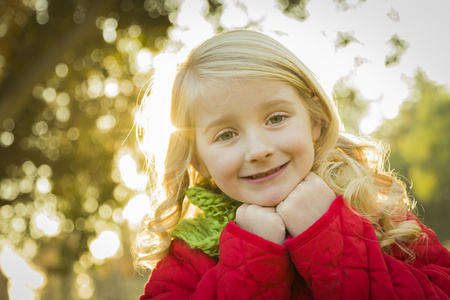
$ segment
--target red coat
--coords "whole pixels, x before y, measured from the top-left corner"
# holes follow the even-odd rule
[[[428,235],[428,243],[414,248],[418,258],[407,264],[401,254],[390,256],[382,253],[374,231],[370,223],[365,219],[356,215],[344,203],[342,197],[337,197],[327,212],[307,230],[295,238],[288,238],[283,245],[273,243],[240,228],[233,222],[228,223],[220,237],[220,259],[215,259],[198,250],[193,250],[182,240],[174,240],[167,256],[158,263],[145,287],[145,293],[140,299],[290,299],[450,299],[450,252],[439,243],[435,234],[421,224],[422,228]]]

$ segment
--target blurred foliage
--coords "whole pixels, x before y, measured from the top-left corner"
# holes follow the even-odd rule
[[[393,66],[399,63],[401,57],[409,47],[409,43],[408,43],[404,40],[400,39],[397,35],[393,35],[388,42],[388,43],[392,48],[391,54],[386,56],[385,61],[385,65],[388,67]]]
[[[337,36],[335,43],[335,47],[336,49],[345,47],[351,43],[354,42],[359,42],[354,36],[354,32],[339,32],[338,31]]]
[[[386,121],[377,132],[377,136],[391,145],[391,151],[390,162],[395,171],[407,178],[406,182],[411,188],[411,194],[424,209],[424,222],[436,232],[441,241],[450,240],[450,232],[448,224],[450,213],[450,136],[448,132],[450,128],[450,92],[447,87],[438,85],[428,79],[423,72],[418,72],[411,84],[411,95],[403,104],[398,116],[394,119]]]
[[[450,92],[446,86],[440,86],[429,80],[423,72],[418,72],[416,76],[410,80],[411,95],[404,102],[397,117],[385,121],[373,135],[390,145],[391,151],[389,159],[389,168],[394,170],[404,181],[411,196],[417,201],[418,207],[417,213],[426,225],[434,230],[442,242],[450,240],[450,232],[448,224],[450,213],[450,154],[450,136],[447,132],[450,128]],[[337,103],[338,110],[346,132],[358,135],[361,121],[368,112],[371,100],[365,99],[358,90],[353,87],[347,82],[345,77],[336,82],[333,93]]]
[[[169,14],[177,8],[179,1],[135,1],[131,0],[101,1],[21,1],[11,0],[0,4],[2,25],[9,30],[2,36],[1,44],[0,130],[0,241],[7,241],[25,257],[32,258],[36,265],[45,270],[48,282],[40,297],[44,299],[79,299],[93,294],[92,299],[110,299],[137,298],[146,279],[136,280],[129,251],[133,237],[121,213],[134,191],[123,185],[115,163],[119,150],[124,149],[138,153],[132,130],[139,92],[151,75],[151,68],[142,71],[136,59],[140,51],[149,59],[163,48],[170,25]],[[104,229],[116,232],[122,242],[115,260],[98,260],[89,252],[89,245]]]
[[[350,85],[344,77],[339,80],[335,85],[333,91],[334,98],[338,109],[338,113],[345,128],[345,132],[356,135],[360,135],[360,129],[359,129],[361,121],[367,114],[369,109],[370,101],[364,98],[358,90]]]
[[[310,0],[279,0],[279,6],[286,16],[287,16],[291,17],[300,21],[304,21],[308,18],[309,14],[306,8],[307,5]]]

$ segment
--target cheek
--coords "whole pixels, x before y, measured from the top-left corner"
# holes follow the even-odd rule
[[[285,149],[285,151],[290,152],[293,154],[305,154],[310,151],[313,147],[313,142],[311,141],[309,136],[300,135],[296,134],[292,134],[287,137],[284,141],[284,143],[280,143],[281,147]]]
[[[292,156],[296,159],[297,163],[300,163],[299,167],[311,168],[315,157],[314,150],[314,146],[311,140],[306,141],[298,137],[296,138],[292,138],[289,142],[285,144],[284,151]]]
[[[215,181],[220,181],[225,179],[228,180],[232,177],[236,175],[238,171],[238,165],[235,160],[231,159],[230,155],[223,155],[217,154],[219,155],[211,155],[209,161],[210,171],[212,176]]]
[[[225,193],[231,197],[236,196],[232,193],[234,193],[236,189],[235,183],[236,185],[239,175],[240,165],[237,160],[232,158],[232,155],[228,154],[220,153],[222,154],[212,155],[211,154],[208,166],[212,178],[219,188]]]

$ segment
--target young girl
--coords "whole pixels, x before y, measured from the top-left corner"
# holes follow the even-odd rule
[[[312,74],[300,60],[282,45],[266,35],[252,31],[240,30],[219,34],[194,49],[179,69],[172,91],[171,120],[177,130],[171,136],[165,164],[164,187],[167,197],[148,219],[136,242],[137,263],[154,268],[141,299],[401,299],[448,299],[450,294],[450,252],[438,242],[436,235],[417,220],[408,210],[412,205],[406,193],[404,184],[384,169],[384,151],[378,144],[346,135],[339,131],[339,120],[334,106]],[[187,209],[194,204],[200,211],[192,218],[185,218]]]

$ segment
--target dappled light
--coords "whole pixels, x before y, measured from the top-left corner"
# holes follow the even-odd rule
[[[172,83],[175,77],[178,62],[181,62],[181,54],[178,54],[168,52],[157,55],[154,59],[154,77],[151,86],[150,93],[146,93],[143,104],[140,110],[136,116],[136,123],[142,135],[140,146],[143,152],[147,155],[150,160],[154,160],[154,168],[156,172],[156,180],[162,180],[162,176],[164,168],[164,163],[170,135],[175,129],[171,123],[170,118],[170,98],[172,87]],[[155,130],[147,130],[147,128],[155,128]]]
[[[97,128],[101,131],[104,132],[111,130],[115,125],[116,121],[113,115],[105,115],[104,116],[100,116],[96,121]]]
[[[104,40],[108,43],[112,43],[116,41],[117,36],[116,31],[118,24],[117,20],[114,18],[106,18],[108,19],[98,20],[98,23],[100,23],[100,27],[103,31],[103,36]]]
[[[34,221],[36,228],[40,229],[43,233],[44,235],[49,236],[54,236],[60,233],[61,229],[60,223],[58,219],[55,217],[50,217],[45,214],[40,212],[41,213],[37,213],[34,217]]]
[[[88,274],[84,273],[78,275],[76,279],[76,283],[78,287],[78,296],[82,299],[90,299],[95,291],[95,287],[92,279]]]
[[[151,208],[150,205],[151,201],[146,194],[138,194],[129,200],[123,211],[123,217],[127,220],[129,225],[131,229],[136,230],[140,225],[145,216],[151,212]]]
[[[149,180],[147,176],[144,172],[138,172],[137,162],[135,161],[132,156],[130,152],[119,157],[118,165],[123,183],[129,188],[136,191],[143,191],[147,186]]]
[[[10,299],[21,299],[28,300],[36,299],[36,292],[46,284],[46,276],[41,272],[30,266],[28,262],[13,250],[11,246],[3,244],[0,253],[0,269],[3,273],[11,282],[10,291]]]
[[[1,146],[6,148],[7,147],[11,145],[14,141],[14,134],[10,132],[6,131],[4,131],[0,136],[0,142]]]
[[[440,37],[449,35],[450,24],[446,15],[450,7],[444,0],[426,4],[434,15],[423,15],[426,24],[418,26],[416,16],[424,14],[422,5],[387,1],[336,1],[238,0],[84,1],[20,0],[0,5],[0,149],[0,299],[133,299],[139,296],[147,278],[135,274],[130,248],[143,221],[165,197],[165,192],[154,187],[163,180],[164,164],[170,135],[177,130],[170,121],[170,100],[173,80],[179,65],[194,46],[222,30],[244,28],[260,30],[284,43],[310,67],[329,94],[334,96],[346,130],[356,134],[372,133],[393,145],[391,166],[411,181],[411,193],[426,209],[426,221],[449,246],[450,234],[448,230],[449,172],[445,167],[450,160],[449,118],[450,108],[448,45]]]
[[[92,254],[96,259],[101,260],[112,257],[117,254],[120,247],[120,241],[119,237],[117,233],[113,231],[106,230],[103,231],[90,243],[89,248]]]
[[[110,77],[105,80],[104,94],[109,98],[113,98],[117,97],[120,91],[119,86],[117,79],[113,78]]]
[[[137,69],[141,72],[144,72],[149,71],[152,66],[153,59],[153,55],[149,49],[144,48],[144,49],[139,50],[136,55],[136,63],[139,69]]]

